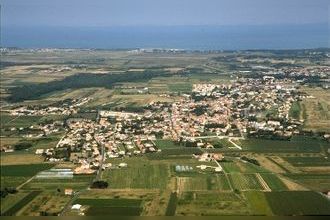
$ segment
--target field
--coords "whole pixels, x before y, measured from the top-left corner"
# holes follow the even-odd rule
[[[18,152],[6,153],[1,153],[0,156],[1,164],[2,166],[9,165],[31,164],[38,164],[42,163],[44,159],[41,156],[30,153],[26,151],[22,151]]]
[[[244,194],[248,202],[250,208],[253,215],[264,215],[268,216],[273,215],[271,208],[270,208],[266,199],[265,194],[264,192],[254,191],[245,191]]]
[[[274,192],[266,193],[266,198],[271,208],[273,213],[276,215],[328,215],[330,212],[330,201],[323,196],[315,192],[307,191],[298,191],[294,192],[290,191],[285,192]]]
[[[330,160],[329,158],[319,157],[284,157],[285,161],[286,160],[294,166],[299,166],[297,167],[304,166],[308,167],[319,166],[330,166]]]
[[[44,170],[49,169],[55,165],[53,164],[41,163],[43,164],[37,164],[19,165],[9,165],[1,166],[1,172],[2,176],[33,176],[37,174],[40,171]]]
[[[28,183],[24,185],[23,189],[29,190],[33,189],[50,190],[54,191],[58,189],[62,191],[67,188],[71,188],[75,190],[79,190],[84,189],[88,187],[92,181],[94,177],[94,175],[73,175],[75,176],[71,179],[62,179],[58,178],[54,179],[55,178],[42,179],[38,179],[34,178],[33,180]]]
[[[183,176],[177,177],[177,188],[180,192],[183,191],[194,191],[211,190],[215,190],[226,191],[231,190],[230,186],[227,179],[225,175],[218,175],[198,174],[200,175],[188,176]]]
[[[235,142],[243,148],[243,150],[256,152],[287,153],[317,153],[321,151],[321,143],[327,146],[330,144],[319,140],[306,137],[293,137],[292,140],[288,141],[257,139],[251,139],[236,141]]]
[[[19,201],[12,206],[3,213],[1,213],[1,215],[6,216],[10,216],[14,215],[21,209],[26,205],[29,203],[37,196],[42,192],[40,191],[33,191],[31,192],[25,196]]]
[[[260,182],[255,174],[247,174],[235,173],[231,173],[229,176],[229,178],[234,188],[234,189],[243,190],[264,190],[264,188]]]
[[[327,192],[330,187],[330,176],[327,174],[320,174],[310,173],[308,174],[287,174],[288,177],[311,189],[314,190],[321,192]]]
[[[114,189],[119,188],[145,188],[149,189],[158,188],[165,188],[168,182],[169,172],[169,168],[167,165],[157,164],[151,164],[148,160],[141,158],[130,158],[125,161],[129,166],[126,168],[106,170],[103,174],[102,179],[109,181],[109,187]],[[118,162],[124,162],[122,161],[118,161]]]
[[[228,193],[220,192],[222,193],[216,192],[186,192],[179,196],[178,202],[176,210],[176,215],[180,216],[193,215],[200,215],[205,216],[210,215],[245,215],[249,213],[248,208],[243,199],[238,195],[230,192]]]
[[[23,165],[9,165],[1,166],[1,188],[8,187],[17,187],[21,184],[28,180],[30,178],[35,175],[40,171],[48,169],[54,166],[54,164],[27,164]]]
[[[66,203],[70,200],[70,196],[65,196],[59,192],[43,191],[35,197],[36,198],[31,201],[33,202],[28,203],[24,208],[19,211],[20,215],[29,215],[33,216],[46,215],[56,215],[61,212]]]
[[[75,201],[75,203],[87,206],[89,206],[88,210],[87,210],[85,215],[90,216],[108,215],[115,216],[119,215],[134,216],[139,216],[142,210],[141,205],[141,200],[133,199],[124,199],[120,198],[118,199],[79,199]]]
[[[17,203],[23,198],[29,194],[29,192],[17,192],[19,193],[9,195],[5,198],[1,198],[1,214],[4,213],[12,207]]]
[[[266,182],[268,186],[269,186],[272,191],[276,191],[287,190],[287,189],[286,185],[282,182],[280,178],[274,174],[268,173],[262,173],[261,176]]]
[[[177,143],[173,142],[175,141],[169,140],[164,140],[158,139],[160,140],[156,140],[155,143],[157,147],[157,148],[162,149],[169,149],[167,148],[171,149],[174,148],[172,149],[183,147],[181,146]]]
[[[298,102],[294,102],[291,107],[291,108],[289,112],[289,116],[295,119],[299,119],[298,120],[300,119],[300,114],[301,110],[300,103]]]
[[[308,131],[310,130],[317,131],[322,131],[329,132],[330,130],[329,126],[330,120],[330,94],[324,90],[320,88],[315,88],[301,87],[301,91],[305,92],[313,98],[307,98],[302,101],[300,105],[302,109],[300,115],[301,118],[305,120],[304,125],[304,129]]]
[[[171,148],[161,149],[163,150],[159,153],[155,154],[147,154],[148,159],[153,160],[158,160],[177,159],[190,159],[192,158],[192,154],[198,154],[202,153],[202,150],[198,148],[189,148],[181,147],[179,148]]]
[[[260,166],[255,165],[251,163],[244,161],[236,160],[224,162],[220,162],[221,166],[224,168],[225,172],[230,173],[260,173],[269,172],[269,171]]]

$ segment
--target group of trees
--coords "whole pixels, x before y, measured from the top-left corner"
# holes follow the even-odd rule
[[[26,142],[20,142],[14,145],[14,150],[18,151],[27,149],[32,147],[32,143]]]
[[[0,190],[0,196],[1,198],[5,198],[8,194],[14,194],[18,192],[15,188],[9,188],[5,187],[5,188]]]
[[[260,166],[260,164],[256,159],[245,157],[247,156],[242,156],[241,159],[245,161],[249,162],[258,166]]]
[[[104,189],[108,187],[108,183],[104,181],[94,181],[91,186],[91,188],[102,189]]]

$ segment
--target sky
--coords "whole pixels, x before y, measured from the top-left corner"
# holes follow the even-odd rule
[[[5,27],[57,26],[62,27],[100,27],[123,26],[144,26],[153,25],[157,26],[170,25],[273,25],[329,23],[330,13],[329,0],[0,0],[2,9],[1,24]]]

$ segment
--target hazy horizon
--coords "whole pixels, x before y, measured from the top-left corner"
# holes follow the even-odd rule
[[[266,0],[220,0],[183,0],[179,1],[171,0],[142,0],[138,1],[122,0],[99,1],[95,2],[88,0],[60,0],[56,1],[44,0],[32,0],[28,1],[14,0],[0,0],[1,6],[1,35],[3,47],[22,47],[26,48],[45,47],[86,48],[120,49],[152,47],[161,48],[198,49],[204,50],[239,49],[298,49],[324,47],[329,47],[330,43],[329,24],[329,3],[325,0],[312,1],[306,0],[280,0],[276,1]]]

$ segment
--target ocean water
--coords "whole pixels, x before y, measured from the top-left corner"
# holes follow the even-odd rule
[[[159,27],[155,26],[125,27],[23,27],[3,27],[1,30],[1,47],[41,48],[46,47],[51,48],[91,48],[114,49],[151,48],[171,48],[195,50],[233,50],[256,49],[295,49],[308,48],[329,47],[330,43],[329,24],[311,24],[307,25],[282,25],[260,26],[167,26]]]

